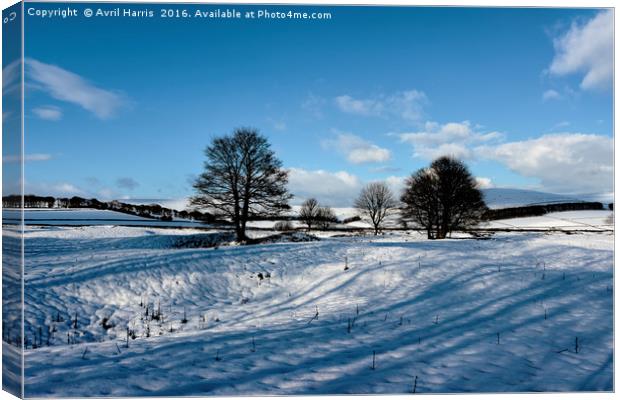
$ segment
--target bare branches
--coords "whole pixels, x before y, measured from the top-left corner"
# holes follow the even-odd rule
[[[441,157],[433,162],[429,168],[421,169],[407,179],[405,183],[406,188],[400,200],[404,203],[403,215],[427,230],[428,239],[440,239],[444,238],[455,229],[468,227],[477,224],[486,209],[481,193],[477,187],[476,182],[463,162],[447,157]]]
[[[319,214],[320,209],[318,201],[314,198],[310,198],[305,201],[302,204],[299,214],[299,217],[302,222],[307,225],[308,229],[312,229],[312,227],[317,221]]]
[[[303,202],[300,210],[299,217],[302,222],[307,225],[308,229],[312,229],[313,225],[320,229],[328,229],[331,224],[338,221],[335,213],[329,206],[321,206],[315,198],[310,198]]]
[[[376,235],[378,234],[381,225],[387,215],[396,208],[397,204],[392,193],[387,185],[382,182],[375,182],[369,184],[364,187],[353,205],[370,218]]]
[[[282,167],[281,161],[276,158],[266,138],[259,134],[257,130],[249,128],[242,128],[234,131],[232,135],[215,138],[205,151],[206,159],[204,166],[205,170],[197,179],[194,185],[197,195],[191,198],[191,204],[198,207],[217,210],[235,224],[237,239],[242,242],[247,239],[245,233],[247,221],[257,215],[270,217],[279,215],[282,211],[290,208],[288,202],[292,196],[287,192],[288,173]]]

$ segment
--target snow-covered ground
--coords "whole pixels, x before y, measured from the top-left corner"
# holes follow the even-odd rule
[[[584,198],[572,196],[555,194],[551,193],[520,189],[498,188],[482,189],[485,202],[489,208],[494,209],[535,205],[560,203],[584,201]]]
[[[606,210],[585,210],[579,211],[556,212],[534,217],[497,220],[492,221],[480,225],[480,228],[502,229],[521,230],[525,229],[529,230],[536,229],[547,230],[551,229],[568,231],[573,230],[590,230],[594,231],[609,230],[613,230],[613,212]]]
[[[29,344],[35,336],[43,347],[26,350],[26,396],[90,396],[377,393],[417,393],[612,390],[613,316],[613,234],[608,232],[583,232],[569,235],[559,232],[500,232],[480,241],[470,238],[427,241],[419,233],[397,233],[380,236],[323,236],[320,241],[211,248],[185,248],[177,244],[218,233],[201,230],[108,226],[74,227],[30,227],[26,230],[26,318]],[[136,337],[126,345],[128,327]]]
[[[73,226],[108,225],[171,227],[198,227],[203,225],[199,222],[190,220],[176,219],[173,221],[164,221],[157,219],[143,217],[111,210],[103,210],[83,208],[75,209],[25,209],[24,214],[24,221],[26,225],[50,225]],[[3,209],[2,219],[8,223],[18,223],[21,217],[19,210],[13,209]]]

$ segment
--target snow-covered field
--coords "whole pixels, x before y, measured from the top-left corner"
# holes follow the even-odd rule
[[[492,209],[515,207],[534,205],[573,202],[588,200],[590,198],[577,197],[530,190],[502,188],[489,188],[482,191],[486,205]],[[608,200],[613,202],[613,199]]]
[[[93,396],[366,393],[410,393],[415,386],[416,393],[612,390],[613,350],[613,234],[609,232],[500,232],[482,240],[468,238],[428,241],[417,233],[397,233],[380,236],[327,236],[318,241],[209,248],[185,248],[178,245],[219,233],[201,230],[118,226],[30,227],[26,231],[26,317],[29,344],[36,337],[43,347],[26,350],[26,396]],[[600,217],[576,213],[568,218],[596,224]],[[135,336],[126,348],[128,327]]]
[[[203,225],[199,222],[190,220],[176,219],[173,221],[164,221],[157,219],[143,217],[111,210],[102,210],[83,208],[75,209],[25,209],[24,214],[24,221],[26,225],[50,225],[73,226],[110,225],[137,226],[170,227],[199,227]],[[18,223],[21,217],[19,210],[11,209],[3,209],[3,220],[7,223]]]
[[[586,210],[584,211],[573,211],[549,213],[542,216],[523,218],[517,218],[491,221],[480,225],[480,228],[520,230],[532,230],[534,229],[547,230],[551,229],[568,231],[573,230],[589,230],[594,231],[613,230],[613,212],[606,210]]]
[[[588,201],[600,201],[606,204],[614,201],[613,197],[613,193],[597,194],[564,195],[525,189],[501,188],[488,188],[486,189],[481,189],[487,206],[492,209],[533,205],[560,203],[565,202]],[[179,198],[177,199],[121,199],[120,201],[131,204],[158,204],[164,207],[180,210],[190,207],[189,198]],[[337,207],[333,204],[326,204],[338,210],[339,216],[349,217],[352,216],[349,211],[353,210],[353,215],[358,214],[353,208]],[[299,205],[293,207],[293,211],[300,208]],[[301,199],[297,199],[296,203],[301,203]]]

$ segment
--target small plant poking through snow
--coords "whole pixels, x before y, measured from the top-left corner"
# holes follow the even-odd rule
[[[580,348],[579,345],[579,338],[577,337],[575,337],[575,352],[576,354],[579,353]]]
[[[183,318],[181,321],[182,324],[186,324],[188,322],[186,313],[186,309],[184,307]]]
[[[104,330],[108,330],[112,328],[114,328],[115,325],[111,323],[109,323],[109,319],[108,317],[104,317],[101,322],[101,326],[102,326]]]
[[[314,320],[316,319],[317,321],[319,318],[319,311],[318,306],[314,306],[316,307],[316,311],[314,316],[309,320],[311,321],[308,321],[308,325],[309,324]]]
[[[371,369],[374,370],[376,369],[376,353],[373,349],[372,361],[372,365]]]

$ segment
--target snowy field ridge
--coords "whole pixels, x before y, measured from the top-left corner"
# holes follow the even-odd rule
[[[532,190],[523,189],[501,188],[490,188],[486,189],[481,189],[487,206],[492,209],[537,205],[560,203],[569,203],[583,201],[600,201],[604,203],[613,202],[613,194],[564,195]],[[178,199],[124,199],[121,201],[130,204],[143,205],[158,204],[163,207],[179,210],[189,209],[190,205],[189,198],[180,198]],[[337,206],[332,204],[328,204],[336,210],[339,218],[345,218],[353,216],[357,214],[356,210],[350,207]],[[293,206],[293,212],[296,212],[301,206]]]
[[[25,214],[25,224],[33,226],[77,226],[87,228],[91,226],[102,226],[104,231],[110,226],[163,227],[167,228],[206,229],[213,227],[196,221],[177,219],[170,221],[155,220],[109,210],[81,209],[26,209]],[[606,210],[583,210],[548,213],[542,216],[489,221],[482,223],[477,227],[481,229],[540,230],[613,230],[613,212]],[[358,221],[337,224],[333,224],[332,228],[341,230],[360,229],[370,229],[372,226],[366,217]],[[273,220],[249,221],[248,227],[256,229],[273,229],[277,221]],[[387,217],[384,224],[386,228],[397,229],[403,229],[398,214],[392,214]],[[359,211],[352,208],[342,208],[333,210],[341,220],[359,215]],[[3,221],[16,223],[19,217],[16,210],[3,210]],[[290,221],[293,228],[303,229],[305,225],[299,221]],[[293,212],[299,211],[294,208]]]
[[[320,241],[211,248],[174,248],[177,238],[191,237],[205,231],[129,227],[95,226],[91,227],[31,227],[26,231],[26,317],[30,343],[41,326],[40,348],[26,350],[26,397],[127,396],[390,393],[420,393],[612,390],[613,350],[613,233],[498,233],[484,241],[468,238],[427,241],[416,233],[324,238]],[[127,328],[135,338],[127,345]]]

